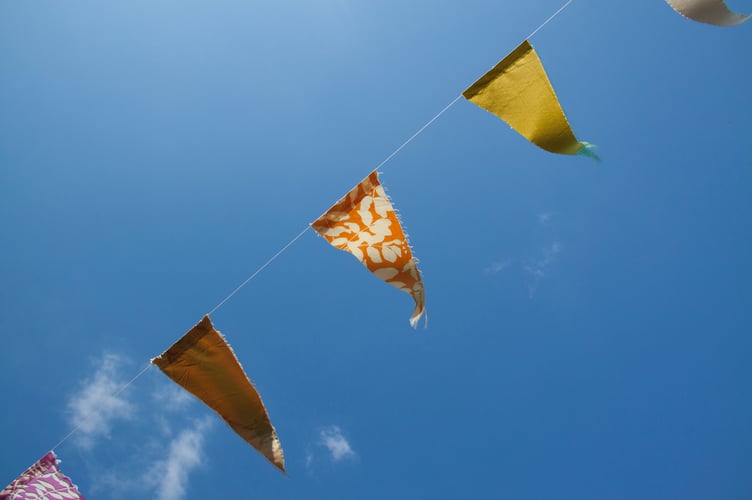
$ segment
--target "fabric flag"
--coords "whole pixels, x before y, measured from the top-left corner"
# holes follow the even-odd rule
[[[275,430],[271,423],[266,410],[258,393],[243,370],[236,356],[221,334],[214,328],[208,314],[178,341],[162,354],[152,360],[168,377],[195,396],[221,416],[233,430],[283,472],[285,472],[283,451]]]
[[[425,310],[425,296],[423,284],[417,265],[395,211],[379,180],[378,174],[375,170],[310,226],[333,246],[352,254],[374,274],[387,283],[411,295],[416,304],[409,322],[414,328]]]
[[[578,141],[571,128],[537,54],[526,39],[524,42],[488,72],[462,93],[465,98],[499,117],[528,140],[545,150],[561,154],[578,154],[597,158],[590,144]]]
[[[732,26],[740,24],[750,19],[751,16],[747,16],[732,12],[727,6],[723,0],[667,0],[667,2],[675,11],[688,18],[696,21],[719,26]]]
[[[24,500],[31,499],[40,500],[65,499],[84,500],[83,496],[69,478],[60,471],[57,458],[52,450],[25,471],[15,480],[0,492],[0,500]]]

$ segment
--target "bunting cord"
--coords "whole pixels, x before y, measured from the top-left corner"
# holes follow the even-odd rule
[[[210,316],[222,306],[253,279],[271,264],[310,229],[310,225],[308,225],[296,236],[285,245],[275,254],[260,267],[247,278],[227,296],[209,312],[206,314]]]
[[[385,159],[372,171],[378,170],[388,162],[417,137],[435,121],[454,105],[463,96],[460,94],[451,102],[425,124],[408,139],[403,143]]]
[[[153,366],[151,362],[129,381],[112,395],[113,398],[119,395],[139,378],[144,374]],[[85,420],[78,424],[66,435],[54,446],[51,448],[51,452],[55,450],[65,442],[78,431],[85,422]]]
[[[567,7],[573,2],[573,0],[569,0],[552,15],[532,32],[526,39],[530,39],[539,31],[555,18]]]

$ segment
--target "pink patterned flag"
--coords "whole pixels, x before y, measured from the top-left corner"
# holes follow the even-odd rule
[[[70,479],[61,472],[58,466],[58,461],[54,453],[50,451],[37,462],[31,466],[9,485],[0,492],[0,500],[25,500],[29,499],[44,500],[61,500],[65,499],[84,500],[84,498]]]

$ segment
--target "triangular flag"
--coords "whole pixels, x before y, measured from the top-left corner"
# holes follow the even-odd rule
[[[499,117],[527,139],[543,149],[555,153],[594,156],[588,143],[578,141],[571,128],[537,54],[526,39],[524,42],[488,72],[462,93],[465,98]]]
[[[25,471],[15,480],[0,492],[0,500],[54,499],[84,500],[83,496],[69,478],[59,470],[57,457],[51,450]]]
[[[271,423],[260,396],[245,373],[234,353],[221,334],[214,328],[208,314],[178,341],[162,354],[152,360],[169,378],[191,393],[216,412],[240,436],[283,472],[285,471],[283,451],[275,430]]]
[[[727,6],[723,0],[667,0],[667,2],[675,11],[688,18],[700,22],[720,26],[732,26],[740,24],[750,19],[751,16],[739,14],[731,11]]]
[[[412,295],[415,303],[415,307],[409,322],[414,328],[425,309],[425,294],[422,280],[408,242],[394,209],[379,180],[378,174],[375,170],[310,226],[335,247],[352,254],[380,279]]]

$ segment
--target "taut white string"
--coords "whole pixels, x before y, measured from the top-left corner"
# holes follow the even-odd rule
[[[539,31],[551,21],[556,17],[567,7],[571,4],[573,0],[569,0],[552,15],[532,32],[526,39],[530,39]]]
[[[310,225],[309,225],[283,247],[245,280],[207,314],[211,315],[245,286],[281,255],[310,229]]]

